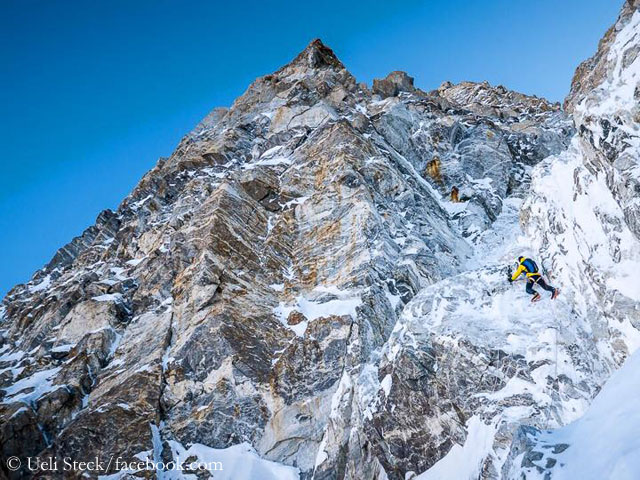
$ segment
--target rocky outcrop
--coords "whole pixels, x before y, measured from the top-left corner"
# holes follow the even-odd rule
[[[564,102],[565,110],[572,113],[579,104],[597,88],[602,88],[608,79],[615,75],[616,63],[622,62],[619,66],[626,70],[635,61],[638,51],[634,43],[626,43],[630,38],[624,38],[623,52],[618,51],[613,46],[619,38],[619,32],[626,26],[640,6],[638,0],[625,0],[616,23],[609,28],[599,43],[597,51],[594,56],[582,62],[576,69],[571,85],[571,89]],[[621,58],[618,53],[624,54]]]
[[[385,79],[373,79],[373,93],[377,94],[384,98],[397,96],[401,92],[413,92],[416,90],[413,84],[414,79],[404,72],[400,71],[393,71]]]
[[[500,478],[513,438],[522,423],[548,429],[570,421],[584,409],[607,376],[628,354],[636,299],[614,283],[625,273],[615,268],[595,270],[599,291],[588,299],[579,291],[585,285],[572,283],[551,316],[547,308],[531,316],[527,298],[504,282],[503,263],[525,250],[543,254],[563,282],[570,269],[586,266],[586,253],[569,264],[557,256],[589,221],[603,226],[605,237],[589,238],[589,249],[602,249],[604,240],[618,243],[604,258],[631,260],[635,241],[617,206],[595,217],[567,218],[565,202],[547,219],[543,210],[567,198],[548,190],[549,156],[575,154],[574,126],[559,105],[483,83],[444,84],[434,92],[420,92],[407,74],[395,71],[369,89],[357,83],[330,49],[317,39],[284,68],[256,80],[228,109],[215,109],[184,138],[170,157],[159,161],[114,212],[104,211],[93,226],[63,249],[25,285],[14,287],[2,302],[0,330],[0,442],[3,456],[47,455],[87,460],[96,456],[174,460],[180,455],[228,457],[231,448],[267,475],[278,461],[278,474],[303,478],[410,478],[414,473],[469,475]],[[552,243],[545,235],[558,231],[568,232],[564,240]],[[587,176],[574,186],[586,195],[592,183]],[[531,229],[521,232],[517,221],[521,212]],[[566,167],[558,176],[569,187]],[[615,290],[614,306],[603,300]],[[5,473],[18,479],[27,471]]]
[[[594,173],[604,175],[610,189],[623,211],[627,225],[640,239],[640,222],[637,198],[640,191],[639,177],[637,171],[640,146],[640,4],[637,0],[627,0],[616,23],[609,29],[599,45],[597,53],[578,68],[574,77],[570,93],[565,102],[566,109],[572,112],[588,167]]]

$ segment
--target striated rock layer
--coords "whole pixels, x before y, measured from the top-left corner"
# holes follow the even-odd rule
[[[405,72],[394,72],[369,88],[358,83],[329,49],[316,39],[286,67],[256,80],[229,109],[215,109],[183,139],[171,157],[160,160],[115,211],[103,211],[91,228],[62,248],[27,284],[14,287],[2,302],[0,330],[0,440],[3,469],[9,456],[71,457],[78,461],[114,456],[128,459],[243,458],[235,467],[263,478],[379,479],[430,478],[512,478],[542,472],[534,441],[536,428],[556,428],[580,416],[608,377],[640,343],[639,293],[632,278],[639,260],[637,185],[638,141],[637,82],[638,2],[627,2],[618,22],[601,43],[598,55],[579,68],[565,114],[557,104],[483,83],[444,84],[432,93],[418,90]],[[506,284],[504,265],[522,253],[539,258],[564,293],[556,302],[531,305],[522,285]],[[169,473],[148,472],[120,472],[121,477]],[[15,479],[30,472],[4,472]]]

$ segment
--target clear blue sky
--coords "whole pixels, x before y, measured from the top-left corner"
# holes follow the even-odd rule
[[[359,81],[369,82],[394,70],[404,70],[415,77],[417,86],[430,90],[444,81],[481,80],[560,101],[567,92],[576,65],[595,52],[599,38],[614,21],[623,0],[532,0],[332,1],[143,1],[1,0],[0,5],[1,62],[0,67],[0,110],[2,117],[0,171],[0,297],[14,284],[27,281],[60,247],[92,223],[101,209],[115,208],[159,156],[168,156],[183,136],[213,107],[229,105],[255,77],[274,71],[293,57],[317,36],[331,47]]]

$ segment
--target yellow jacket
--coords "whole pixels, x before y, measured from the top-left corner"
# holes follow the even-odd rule
[[[526,272],[526,277],[529,278],[542,276],[537,270],[537,265],[532,260],[525,258],[520,262],[518,267],[511,277],[511,281],[515,281],[521,274]]]

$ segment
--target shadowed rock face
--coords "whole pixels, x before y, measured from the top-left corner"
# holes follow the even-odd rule
[[[507,405],[524,407],[495,436],[496,451],[507,448],[518,423],[538,416],[545,425],[570,398],[589,398],[608,370],[599,364],[588,366],[599,375],[577,393],[573,381],[547,404],[536,406],[538,399],[519,390],[516,396],[492,400],[491,394],[516,381],[533,381],[536,361],[472,333],[426,330],[423,314],[438,307],[429,303],[457,278],[464,287],[453,292],[460,305],[480,281],[489,296],[499,294],[497,265],[483,281],[478,269],[499,245],[505,222],[517,223],[517,208],[530,186],[532,168],[547,156],[565,151],[575,130],[558,105],[487,84],[445,84],[429,94],[416,89],[410,76],[398,71],[375,83],[372,91],[358,84],[329,48],[316,39],[286,67],[256,80],[229,109],[215,109],[145,176],[115,212],[103,211],[93,226],[66,246],[25,285],[17,285],[3,301],[0,346],[0,439],[3,459],[12,455],[69,456],[79,461],[95,457],[144,455],[172,459],[177,445],[201,444],[220,449],[243,442],[251,443],[261,457],[296,467],[302,478],[399,478],[428,469],[466,439],[472,416],[491,426]],[[486,478],[498,478],[501,459],[495,456],[484,465]],[[482,307],[481,296],[469,297],[467,302]],[[449,201],[454,186],[461,202]]]

